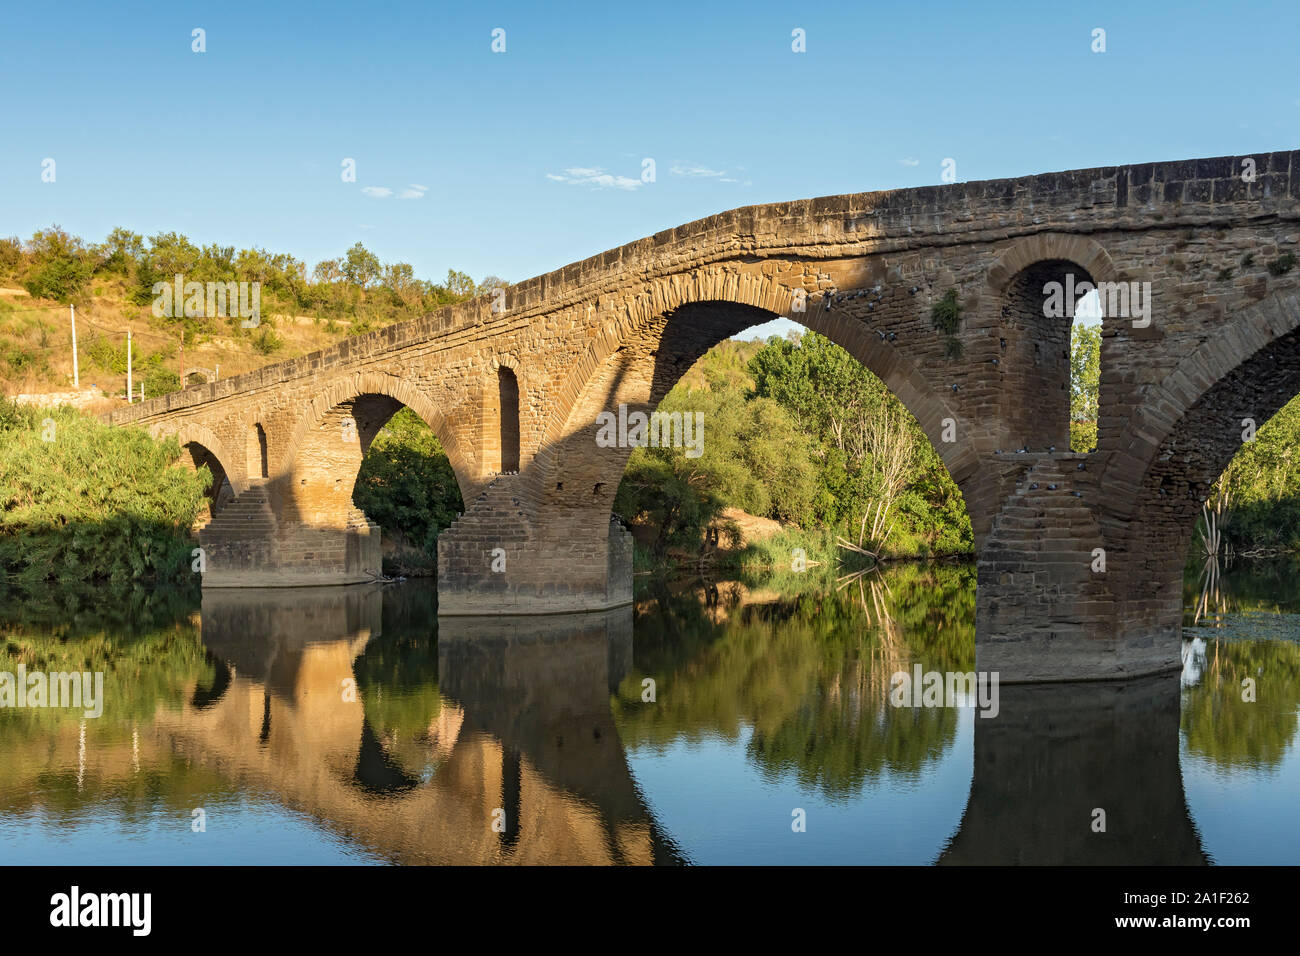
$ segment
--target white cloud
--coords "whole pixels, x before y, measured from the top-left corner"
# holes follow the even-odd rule
[[[364,186],[361,190],[364,194],[373,198],[387,198],[393,194],[393,190],[386,187]]]
[[[424,194],[428,191],[428,187],[416,184],[411,184],[399,194],[399,199],[418,199],[423,198]]]
[[[726,170],[715,170],[695,164],[683,164],[679,163],[672,166],[670,171],[675,175],[696,178],[721,178],[727,175]]]
[[[565,169],[563,175],[550,173],[546,174],[546,178],[558,182],[574,185],[585,185],[594,188],[614,188],[632,191],[643,185],[642,180],[606,173],[601,167],[571,167]]]
[[[898,160],[899,163],[904,166],[913,167],[919,165],[920,160],[913,158],[903,158]]]

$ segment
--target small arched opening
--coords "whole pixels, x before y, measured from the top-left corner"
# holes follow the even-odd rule
[[[500,453],[500,472],[519,472],[520,463],[519,386],[514,370],[506,366],[498,366],[498,393]]]
[[[254,423],[248,434],[247,455],[247,473],[250,478],[265,478],[269,477],[267,436],[263,427],[260,423]]]

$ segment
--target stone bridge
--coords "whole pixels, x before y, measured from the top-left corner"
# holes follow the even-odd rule
[[[829,337],[878,375],[919,420],[962,492],[972,520],[978,560],[978,666],[1015,680],[1129,676],[1178,667],[1182,571],[1201,503],[1243,440],[1245,418],[1261,425],[1300,389],[1300,170],[1300,151],[1104,168],[745,207],[681,226],[477,299],[289,361],[119,410],[109,420],[177,437],[194,465],[208,464],[216,477],[211,521],[202,531],[206,587],[329,584],[367,580],[380,569],[379,532],[351,502],[360,461],[380,427],[405,404],[437,433],[456,472],[467,510],[438,540],[440,615],[509,614],[604,609],[631,599],[631,538],[610,510],[631,449],[596,444],[598,413],[653,409],[686,370],[713,345],[757,323],[784,316]],[[1069,316],[1049,309],[1047,284],[1088,282],[1136,294],[1127,305],[1116,294],[1103,321],[1098,448],[1088,455],[1069,452]],[[931,312],[953,289],[958,310],[953,331],[937,328]]]

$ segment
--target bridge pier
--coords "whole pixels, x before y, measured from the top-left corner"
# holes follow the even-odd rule
[[[265,588],[355,584],[374,581],[382,572],[380,528],[353,507],[340,527],[316,526],[284,516],[273,508],[268,484],[255,483],[224,506],[198,536],[204,559],[203,588],[246,587]]]
[[[1135,677],[1180,667],[1181,572],[1187,541],[1184,536],[1168,544],[1161,579],[1153,582],[1149,569],[1142,573],[1148,583],[1142,608],[1128,607],[1122,599],[1129,576],[1129,557],[1105,537],[1097,515],[1108,503],[1098,484],[1099,459],[1091,454],[1060,453],[993,455],[986,464],[989,471],[1003,470],[1011,493],[1001,500],[985,535],[977,534],[976,661],[978,670],[999,673],[1003,683]]]
[[[619,522],[595,511],[551,516],[544,522],[531,521],[528,487],[517,474],[498,475],[471,504],[466,513],[438,537],[438,614],[442,616],[585,612],[619,607],[632,602],[632,536]]]

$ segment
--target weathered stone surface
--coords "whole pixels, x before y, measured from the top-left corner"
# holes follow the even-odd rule
[[[1300,268],[1275,275],[1266,267],[1300,246],[1300,152],[1250,156],[1268,180],[1241,181],[1242,157],[1138,165],[746,207],[678,227],[508,288],[504,314],[478,299],[287,362],[120,410],[110,420],[176,436],[196,464],[216,462],[230,484],[201,540],[210,551],[205,585],[341,583],[378,571],[378,534],[350,504],[357,466],[379,427],[404,403],[437,432],[456,472],[468,511],[439,541],[440,614],[489,614],[596,609],[630,600],[630,546],[609,512],[631,449],[596,447],[596,415],[619,405],[649,411],[705,350],[750,326],[782,314],[830,337],[883,379],[920,421],[965,496],[980,552],[978,666],[1016,680],[1130,675],[1177,666],[1182,564],[1206,490],[1240,446],[1245,417],[1260,425],[1300,389]],[[1069,276],[1080,281],[1150,283],[1150,324],[1109,313],[1103,322],[1099,444],[1081,472],[1067,450],[1069,319],[1045,317],[1043,285]],[[931,322],[931,309],[951,287],[958,292],[960,356]],[[1106,572],[1091,570],[1095,548],[1106,552]],[[1072,535],[1049,543],[1044,532],[1064,525]],[[505,571],[491,570],[495,548],[505,551]],[[942,440],[950,420],[957,440]]]

